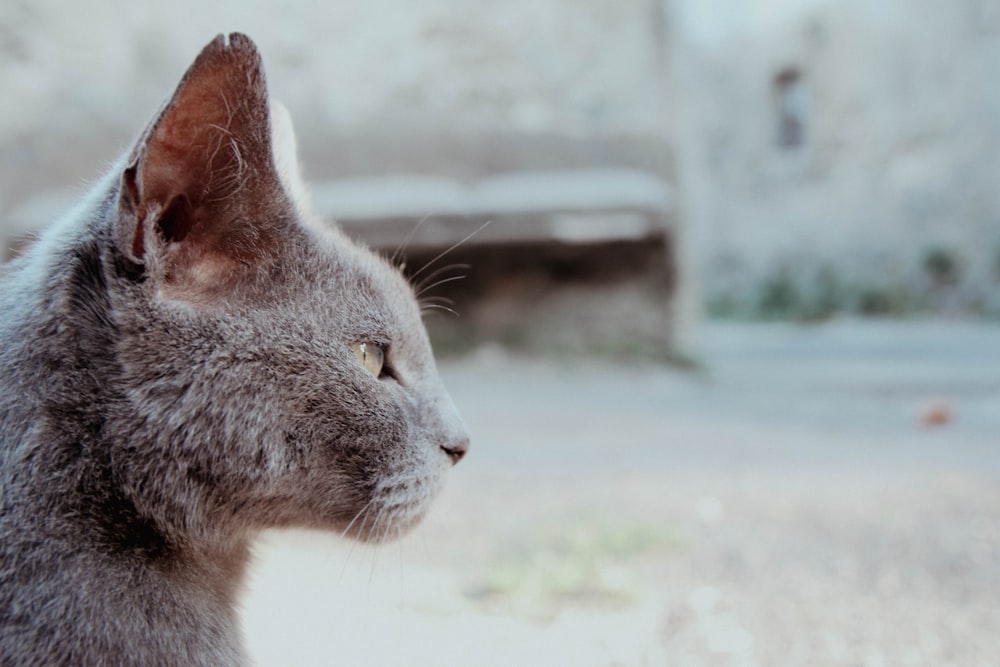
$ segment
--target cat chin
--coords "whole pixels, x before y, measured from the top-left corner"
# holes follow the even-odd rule
[[[368,526],[355,526],[345,536],[362,543],[378,545],[400,539],[408,534],[426,515],[428,507],[424,507],[417,512],[407,512],[398,516],[393,515],[384,517],[378,523]]]
[[[383,480],[379,485],[370,502],[356,516],[349,526],[343,531],[342,535],[361,542],[379,544],[403,537],[425,517],[435,499],[443,487],[444,476],[442,468],[441,472],[436,470],[427,475]]]
[[[381,544],[402,538],[423,520],[429,509],[433,495],[418,505],[398,505],[379,508],[373,505],[370,511],[365,512],[342,532],[342,536],[350,538],[359,542],[371,544]]]

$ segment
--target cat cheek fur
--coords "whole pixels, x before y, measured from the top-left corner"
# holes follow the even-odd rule
[[[365,532],[348,534],[365,539],[380,539],[412,525],[426,510],[443,478],[444,458],[436,447],[444,431],[437,426],[435,406],[411,397],[409,390],[390,380],[375,380],[358,364],[348,346],[323,340],[320,327],[300,331],[300,337],[283,337],[275,332],[272,322],[291,315],[283,307],[269,318],[259,311],[236,327],[231,319],[167,306],[150,310],[127,331],[122,356],[133,418],[121,430],[156,433],[140,447],[127,446],[118,452],[120,483],[143,511],[183,535],[198,532],[210,535],[226,526],[308,525],[343,531],[352,520]],[[178,346],[186,351],[185,363],[178,368],[174,354]],[[153,344],[169,329],[173,344]],[[183,494],[170,497],[170,488],[185,490]]]
[[[298,432],[303,440],[311,440],[305,473],[310,476],[318,470],[316,494],[301,500],[308,505],[315,504],[317,497],[331,496],[331,489],[322,487],[323,480],[337,474],[347,480],[345,488],[339,489],[337,507],[329,514],[312,512],[312,519],[318,525],[335,529],[362,540],[377,541],[396,536],[408,529],[424,514],[440,487],[446,463],[432,438],[427,437],[416,402],[407,396],[407,391],[390,380],[379,380],[361,376],[354,384],[342,383],[336,401],[326,400],[327,394],[320,395],[310,408],[312,414],[337,414],[336,428],[316,430],[315,425],[324,421],[309,417]],[[345,392],[345,385],[352,388]]]

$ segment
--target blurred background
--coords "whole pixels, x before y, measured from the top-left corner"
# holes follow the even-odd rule
[[[262,665],[312,664],[823,665],[991,665],[1000,659],[1000,193],[1000,3],[995,0],[394,0],[246,3],[7,0],[0,4],[0,231],[7,258],[74,202],[140,132],[201,47],[218,32],[244,31],[262,50],[271,90],[291,111],[316,212],[388,255],[400,250],[409,271],[431,279],[438,309],[428,319],[444,377],[473,432],[473,447],[431,517],[404,542],[371,549],[304,532],[265,535],[246,603],[245,626],[252,651]]]

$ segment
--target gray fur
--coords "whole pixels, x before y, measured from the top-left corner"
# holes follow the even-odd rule
[[[234,606],[254,532],[267,527],[304,526],[340,531],[365,541],[394,537],[420,520],[447,470],[468,446],[465,429],[437,376],[414,292],[395,268],[336,232],[307,223],[275,168],[264,78],[256,48],[246,36],[234,34],[209,43],[133,150],[78,209],[48,230],[26,253],[3,269],[0,297],[0,665],[224,665],[244,662]],[[376,378],[357,360],[351,346],[360,340],[384,344],[389,374]]]

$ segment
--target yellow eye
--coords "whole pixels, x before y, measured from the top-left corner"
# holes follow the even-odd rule
[[[384,351],[381,345],[370,341],[355,343],[352,347],[361,364],[376,378],[381,376],[384,364]]]

